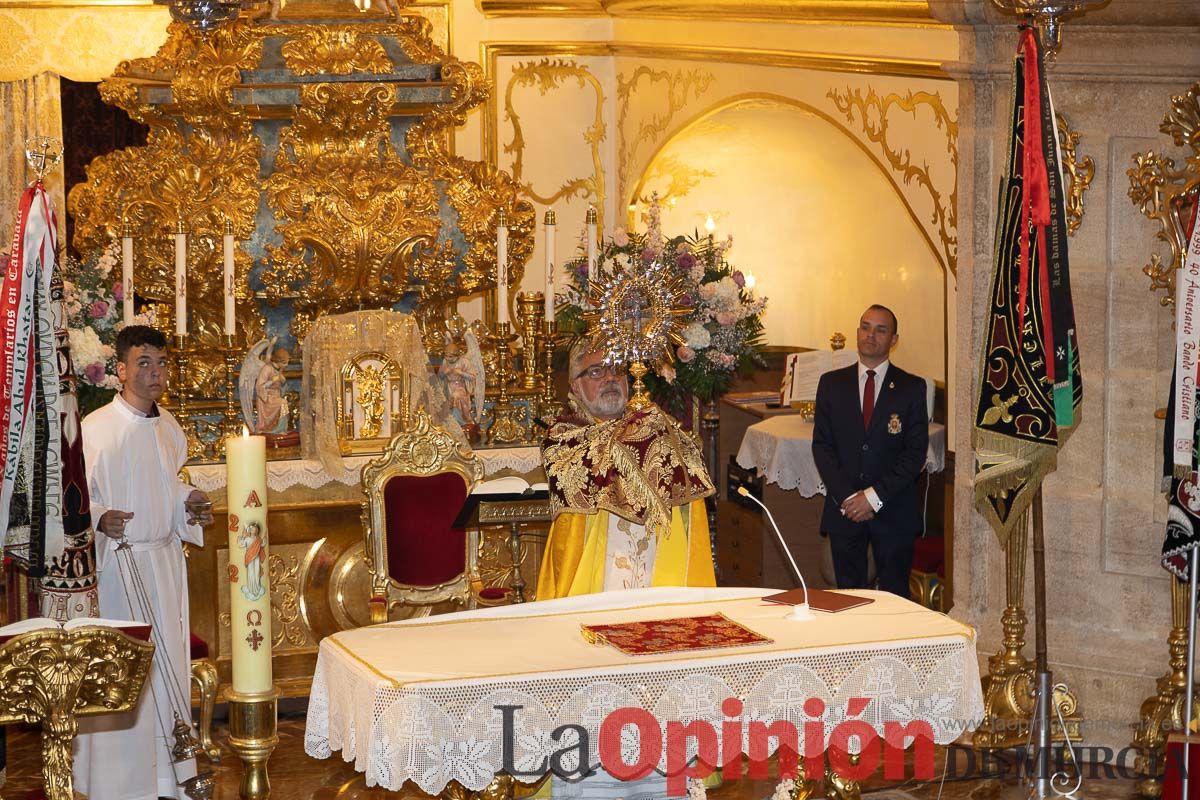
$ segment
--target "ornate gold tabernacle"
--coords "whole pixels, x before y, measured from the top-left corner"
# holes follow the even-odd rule
[[[125,62],[100,86],[103,98],[150,127],[147,143],[95,159],[69,199],[76,216],[74,245],[87,254],[107,245],[128,221],[138,243],[134,283],[141,302],[161,303],[160,327],[171,330],[174,266],[171,232],[180,221],[188,231],[189,372],[181,391],[190,400],[224,397],[221,238],[228,220],[235,234],[237,325],[242,344],[254,343],[263,333],[301,341],[315,316],[363,308],[396,308],[417,314],[429,349],[439,349],[444,320],[459,297],[493,289],[496,278],[494,229],[501,209],[509,223],[509,283],[518,286],[533,245],[534,211],[509,173],[450,154],[450,135],[489,92],[481,67],[449,56],[432,42],[430,22],[413,14],[390,19],[379,12],[361,12],[349,1],[293,0],[276,19],[242,19],[202,36],[179,22],[171,24],[167,41],[154,57]]]

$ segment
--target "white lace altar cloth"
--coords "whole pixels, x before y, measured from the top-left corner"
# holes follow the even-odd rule
[[[825,704],[826,735],[845,718],[850,698],[870,699],[861,716],[882,736],[887,722],[928,721],[938,744],[947,744],[975,727],[983,711],[974,629],[894,595],[867,591],[875,603],[802,623],[784,619],[790,609],[759,600],[773,590],[749,588],[696,589],[664,587],[614,592],[459,613],[340,632],[322,640],[310,696],[304,749],[311,757],[326,758],[337,750],[365,776],[366,784],[398,791],[406,780],[435,796],[453,779],[472,791],[482,789],[504,765],[503,715],[497,706],[515,706],[512,762],[517,769],[530,772],[550,754],[578,742],[571,732],[556,742],[550,735],[560,724],[580,724],[588,731],[590,764],[598,764],[601,721],[615,708],[640,706],[661,722],[706,720],[721,734],[723,700],[734,696],[744,701],[743,733],[752,721],[790,720],[803,733],[805,700],[819,697]],[[770,644],[677,654],[626,656],[611,647],[585,643],[579,625],[703,615],[719,612],[774,641]],[[626,764],[636,761],[637,738],[631,726],[621,738]],[[666,748],[659,769],[665,770]]]
[[[354,487],[360,483],[362,467],[378,455],[362,455],[342,458],[342,468],[334,472],[328,471],[321,462],[316,460],[294,459],[267,462],[267,485],[271,491],[282,492],[297,485],[318,489],[334,482]],[[508,448],[480,449],[474,451],[483,460],[485,476],[491,476],[506,469],[522,474],[542,468],[540,448],[533,446]],[[186,468],[192,485],[206,492],[221,490],[226,487],[226,469],[223,463],[190,465]]]
[[[798,413],[772,417],[748,427],[736,456],[737,463],[746,468],[754,468],[770,483],[775,483],[785,490],[798,489],[803,498],[825,493],[826,490],[813,459],[812,450],[813,422],[804,420]],[[939,473],[945,468],[946,428],[943,424],[931,423],[929,427],[929,441],[925,468],[928,473]]]

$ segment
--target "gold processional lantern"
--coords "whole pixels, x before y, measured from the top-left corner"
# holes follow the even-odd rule
[[[642,380],[649,370],[647,363],[660,369],[673,361],[673,346],[684,345],[682,319],[693,310],[679,304],[686,294],[681,278],[663,263],[656,260],[640,267],[633,265],[607,276],[599,266],[595,278],[589,284],[589,299],[593,309],[582,314],[592,330],[592,339],[596,349],[605,353],[604,364],[628,366],[635,383],[627,408],[633,412],[653,403]]]

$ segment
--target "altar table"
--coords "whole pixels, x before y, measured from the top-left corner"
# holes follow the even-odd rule
[[[600,722],[616,708],[637,707],[650,711],[660,722],[705,720],[721,731],[723,700],[735,696],[744,702],[743,720],[789,720],[803,732],[805,700],[818,697],[825,702],[826,733],[844,719],[850,698],[871,699],[861,716],[882,736],[885,722],[928,721],[938,744],[949,744],[974,726],[983,713],[974,629],[888,593],[863,591],[876,602],[837,614],[817,613],[814,622],[786,620],[789,609],[760,600],[769,590],[749,588],[704,589],[663,587],[591,595],[386,624],[337,633],[322,640],[310,698],[304,749],[311,757],[328,758],[336,749],[365,776],[366,783],[397,791],[408,780],[429,794],[439,794],[452,780],[475,792],[485,787],[504,767],[502,706],[517,706],[512,764],[525,771],[573,741],[553,742],[551,732],[562,723],[580,724],[589,732],[590,764],[598,763]],[[705,615],[719,612],[774,641],[768,644],[675,654],[627,656],[610,647],[586,643],[579,625]]]
[[[754,468],[769,483],[775,483],[785,490],[798,489],[803,498],[825,493],[825,488],[815,464],[812,453],[813,423],[796,414],[770,417],[747,428],[736,456],[737,463],[746,468]],[[940,472],[945,468],[946,450],[946,426],[931,422],[925,469],[931,474]]]

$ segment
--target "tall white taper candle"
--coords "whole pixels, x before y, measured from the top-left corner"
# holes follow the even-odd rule
[[[500,208],[497,232],[497,323],[506,323],[510,322],[508,303],[508,231],[504,209]]]
[[[553,322],[555,318],[555,253],[556,219],[554,210],[547,210],[544,218],[545,240],[545,269],[544,316],[546,321]]]
[[[235,279],[234,256],[234,239],[232,223],[228,219],[225,223],[223,239],[223,284],[224,306],[224,333],[229,336],[235,335],[236,331],[235,308]]]
[[[122,305],[123,313],[122,317],[124,325],[129,325],[134,315],[133,260],[133,246],[132,229],[127,221],[123,224],[122,235],[122,284],[123,298]]]
[[[589,206],[586,216],[586,245],[588,280],[589,289],[593,282],[597,280],[596,274],[598,241],[597,240],[597,213],[594,207]]]
[[[178,220],[175,239],[175,334],[181,336],[186,335],[188,330],[187,321],[186,280],[187,250],[187,234],[183,220]]]

